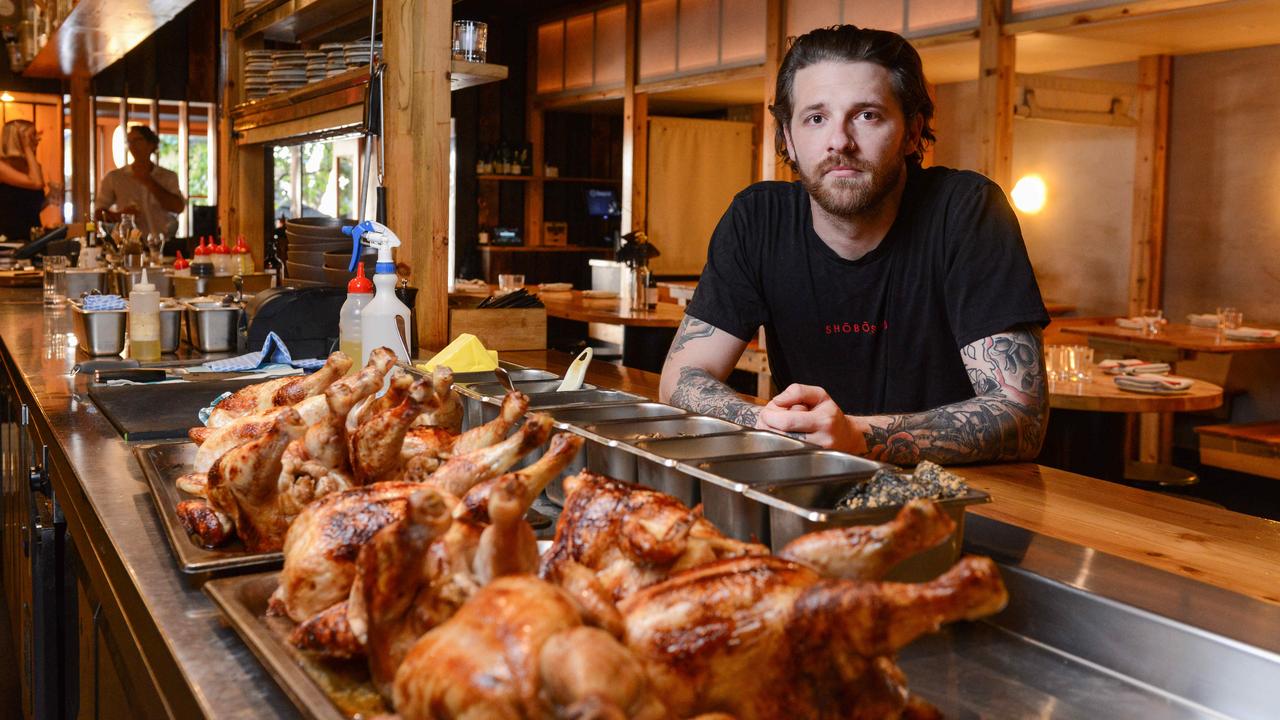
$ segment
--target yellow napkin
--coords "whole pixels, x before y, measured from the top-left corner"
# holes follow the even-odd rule
[[[496,351],[487,350],[476,336],[464,332],[422,366],[428,372],[433,371],[438,366],[448,367],[455,373],[491,371],[498,367],[498,355]]]

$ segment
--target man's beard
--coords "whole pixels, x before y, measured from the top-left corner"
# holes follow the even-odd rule
[[[828,155],[818,166],[814,175],[809,175],[802,167],[798,169],[803,187],[824,211],[835,217],[851,219],[864,214],[878,207],[897,185],[904,169],[904,164],[899,157],[881,167],[859,162],[847,156]],[[858,176],[826,179],[826,174],[830,169],[837,166],[852,168],[861,172]]]

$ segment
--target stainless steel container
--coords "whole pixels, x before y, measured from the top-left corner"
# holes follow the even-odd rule
[[[742,492],[748,487],[775,485],[782,482],[834,476],[868,476],[886,465],[857,456],[831,450],[814,450],[774,456],[745,459],[727,459],[688,463],[694,466],[689,472],[699,478],[705,517],[727,535],[742,540],[754,540],[768,544],[770,538],[769,515],[768,507],[745,496]]]
[[[862,510],[837,510],[834,505],[856,485],[869,479],[870,475],[860,477],[834,478],[789,482],[763,487],[748,487],[743,491],[747,498],[763,503],[769,508],[770,543],[775,553],[800,535],[828,528],[880,524],[893,519],[902,507],[897,505]],[[965,509],[969,505],[990,502],[990,495],[977,490],[972,490],[964,496],[937,501],[956,524],[956,531],[938,546],[910,558],[893,569],[888,578],[896,581],[917,582],[932,579],[952,566],[960,557],[963,540]]]
[[[87,269],[69,268],[66,272],[66,296],[71,299],[79,299],[84,293],[92,291],[103,293],[107,292],[107,275],[105,270],[97,269]]]
[[[514,382],[558,380],[559,376],[551,372],[523,367],[500,361],[499,365],[505,368]],[[491,371],[479,371],[475,372],[458,373],[454,375],[454,383],[483,384],[495,382],[495,374]]]
[[[652,458],[637,460],[637,482],[670,494],[692,507],[701,500],[700,481],[678,466],[682,462],[693,464],[713,458],[736,457],[801,450],[812,447],[804,442],[766,431],[754,430],[743,430],[739,432],[704,436],[647,440],[636,443],[635,447]]]
[[[107,310],[85,311],[81,305],[73,303],[72,307],[75,332],[79,349],[91,356],[100,356],[119,355],[124,349],[128,314],[126,310]]]
[[[685,415],[685,410],[654,402],[637,402],[550,408],[546,410],[561,428],[581,427],[603,423]],[[599,464],[591,469],[628,481],[634,479],[634,458],[624,451],[608,453],[596,451],[593,455]],[[567,476],[589,466],[586,455],[597,443],[589,441],[562,475]],[[562,505],[564,501],[563,479],[557,478],[546,487],[547,497],[554,503]],[[536,460],[543,452],[539,449],[529,456],[529,462]],[[626,476],[619,476],[609,470],[621,471]]]
[[[189,303],[183,305],[186,318],[188,341],[198,351],[207,353],[236,351],[238,346],[239,322],[242,310],[238,305],[225,306],[220,303],[209,302]]]
[[[160,307],[161,350],[162,354],[175,354],[179,347],[181,339],[181,320],[184,310],[179,306],[164,306]]]
[[[508,390],[500,383],[494,381],[488,382],[456,385],[462,398],[464,410],[464,429],[477,426],[497,417],[501,402]],[[541,394],[554,394],[562,380],[554,379],[517,381],[512,382],[516,389],[530,396],[531,403]],[[584,390],[595,390],[595,385],[583,385]]]
[[[160,297],[173,297],[173,290],[172,271],[159,267],[147,267],[148,283],[154,284]],[[133,286],[141,281],[142,268],[118,268],[114,270],[115,276],[115,287],[122,296],[127,297],[131,293]]]

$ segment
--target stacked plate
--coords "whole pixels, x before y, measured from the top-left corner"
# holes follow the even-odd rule
[[[369,59],[370,47],[371,43],[366,40],[346,44],[344,47],[344,54],[345,64],[349,67],[368,65]],[[382,55],[382,43],[379,41],[372,44],[374,54]]]
[[[268,94],[270,83],[268,76],[273,67],[272,50],[250,50],[245,52],[244,85],[246,98],[251,100],[264,97]]]
[[[325,54],[326,58],[325,68],[326,76],[332,76],[340,74],[346,70],[344,47],[343,43],[326,43],[319,46],[319,50]]]
[[[269,86],[269,93],[286,92],[306,85],[308,81],[307,60],[305,52],[300,50],[284,50],[275,52],[273,59],[273,67],[268,74]]]
[[[307,217],[286,220],[286,273],[289,278],[305,281],[323,283],[328,280],[324,265],[325,253],[331,251],[343,251],[349,259],[351,248],[351,239],[341,233],[342,225],[355,225],[355,220],[322,217]]]
[[[324,79],[326,77],[327,65],[327,53],[316,51],[308,51],[305,53],[306,61],[306,74],[308,83],[314,83]]]

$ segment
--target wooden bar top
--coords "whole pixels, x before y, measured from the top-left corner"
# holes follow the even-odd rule
[[[1212,409],[1221,406],[1223,399],[1222,387],[1200,380],[1194,380],[1192,385],[1187,391],[1175,394],[1144,394],[1120,389],[1114,382],[1114,377],[1094,368],[1088,380],[1080,382],[1054,382],[1050,384],[1050,404],[1052,408],[1105,412],[1148,413],[1182,412]]]
[[[1280,350],[1280,342],[1273,341],[1265,342],[1231,340],[1219,337],[1217,329],[1178,323],[1170,323],[1163,326],[1160,333],[1148,336],[1141,330],[1124,328],[1114,325],[1091,325],[1069,326],[1061,328],[1064,333],[1082,334],[1087,336],[1112,340],[1167,346],[1189,351],[1221,353],[1261,350]]]
[[[546,307],[548,316],[583,322],[594,322],[616,324],[633,327],[677,328],[684,317],[684,309],[674,303],[658,302],[653,310],[637,310],[623,309],[620,297],[596,298],[584,297],[582,291],[574,291],[563,293],[539,293],[540,298]]]
[[[1161,493],[1146,491],[1042,466],[1027,463],[954,467],[971,485],[992,495],[991,504],[970,507],[970,511],[1063,541],[1074,543],[1269,602],[1280,604],[1280,523],[1234,512]],[[601,387],[615,388],[657,399],[659,375],[598,362],[589,367],[586,380]],[[501,359],[563,374],[572,358],[557,351],[502,352]]]

